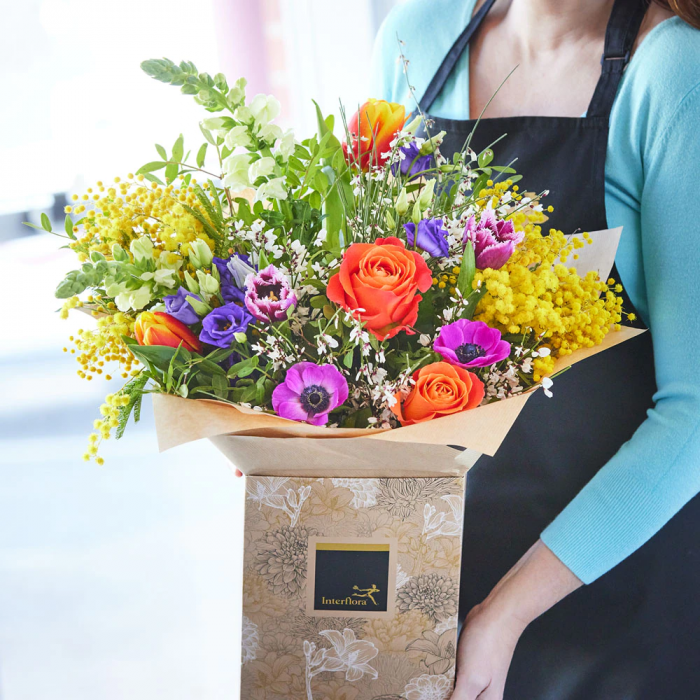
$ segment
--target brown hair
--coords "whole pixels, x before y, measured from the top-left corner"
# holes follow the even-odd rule
[[[680,18],[693,27],[700,29],[700,0],[656,0],[657,4],[674,13]]]

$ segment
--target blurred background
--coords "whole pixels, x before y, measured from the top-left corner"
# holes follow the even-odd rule
[[[0,311],[0,501],[0,699],[9,700],[231,700],[238,697],[243,486],[213,446],[203,442],[158,455],[150,406],[144,405],[142,422],[117,444],[104,444],[105,466],[82,462],[87,436],[109,384],[79,380],[73,357],[62,352],[68,337],[90,319],[59,320],[53,290],[63,274],[76,266],[73,254],[60,250],[61,240],[22,226],[23,221],[38,223],[42,210],[49,214],[60,231],[68,198],[99,180],[123,176],[156,157],[154,143],[169,147],[184,132],[186,150],[202,143],[197,124],[207,113],[176,89],[150,80],[138,67],[145,58],[189,59],[205,72],[248,77],[248,94],[274,93],[283,104],[281,126],[293,126],[300,138],[316,130],[312,96],[326,113],[337,112],[339,98],[351,112],[368,96],[371,49],[377,28],[396,0],[123,0],[119,3],[89,0],[0,0],[4,30],[0,50],[0,260],[3,266],[3,300]]]

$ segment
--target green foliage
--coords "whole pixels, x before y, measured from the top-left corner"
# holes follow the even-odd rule
[[[119,394],[129,396],[129,402],[124,406],[119,406],[118,425],[114,436],[119,439],[123,436],[130,417],[133,411],[134,423],[139,422],[143,396],[145,392],[144,390],[149,380],[148,374],[142,372],[127,383],[123,388]]]

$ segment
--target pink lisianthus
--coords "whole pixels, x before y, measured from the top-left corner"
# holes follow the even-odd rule
[[[502,340],[500,331],[490,327],[484,322],[462,319],[442,327],[434,342],[433,349],[449,363],[466,369],[478,367],[487,367],[501,361],[509,356],[511,347],[507,341]]]
[[[297,304],[297,297],[286,276],[272,264],[264,269],[248,275],[245,282],[246,290],[244,300],[245,305],[248,310],[257,320],[267,322],[281,321],[285,319],[288,308]]]
[[[483,269],[489,268],[498,269],[504,266],[513,253],[516,247],[524,239],[524,232],[516,232],[512,220],[498,220],[492,209],[487,209],[482,212],[481,218],[478,224],[473,214],[468,221],[464,230],[463,243],[464,247],[470,243],[474,246],[477,269]]]
[[[285,381],[274,389],[272,396],[273,409],[281,417],[297,421],[303,421],[313,425],[325,425],[328,421],[328,414],[348,399],[348,387],[346,379],[337,368],[331,365],[319,365],[309,362],[301,362],[290,367],[286,374]]]

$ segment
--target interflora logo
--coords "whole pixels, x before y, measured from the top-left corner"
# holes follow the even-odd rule
[[[369,599],[376,608],[377,602],[373,595],[382,591],[374,583],[370,588],[363,589],[354,584],[353,590],[358,591],[342,599],[331,599],[321,596],[322,604],[328,605],[366,606]],[[362,598],[362,600],[357,599]]]
[[[314,588],[309,593],[309,607],[314,614],[341,611],[351,616],[383,616],[394,608],[395,596],[395,552],[389,539],[349,538],[336,539],[313,537],[310,542],[310,552],[309,571]]]

